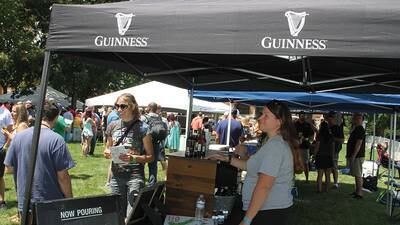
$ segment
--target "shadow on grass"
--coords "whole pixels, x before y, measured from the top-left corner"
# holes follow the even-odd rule
[[[80,174],[78,175],[70,175],[71,179],[77,179],[86,180],[94,176],[86,174]]]
[[[8,208],[14,208],[15,207],[16,209],[18,202],[15,200],[8,200],[6,201],[7,207]]]
[[[379,193],[385,189],[381,188],[376,192],[369,193],[363,192],[363,199],[354,199],[351,194],[354,190],[354,178],[341,174],[339,176],[339,188],[337,189],[332,188],[332,183],[327,192],[317,193],[317,186],[315,180],[311,180],[307,183],[303,180],[296,180],[296,186],[298,190],[298,197],[294,199],[294,205],[292,211],[292,215],[288,224],[305,225],[318,225],[322,224],[327,225],[335,225],[339,224],[348,225],[356,225],[361,224],[366,225],[381,224],[393,224],[388,220],[392,220],[385,214],[385,205],[377,202],[376,199]],[[395,211],[400,211],[400,209],[396,207]],[[314,175],[311,179],[315,179]]]
[[[98,154],[89,155],[90,158],[104,158],[103,154],[98,153]]]

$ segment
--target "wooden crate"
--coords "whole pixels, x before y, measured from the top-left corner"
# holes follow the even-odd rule
[[[203,194],[206,200],[205,217],[211,217],[215,202],[214,195],[215,181],[217,166],[216,162],[208,160],[185,158],[181,151],[170,155],[169,154],[166,188],[166,203],[168,214],[187,216],[194,216],[196,201],[200,194]]]

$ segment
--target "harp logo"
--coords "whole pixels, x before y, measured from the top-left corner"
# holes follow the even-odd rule
[[[309,14],[305,12],[301,12],[299,13],[291,11],[284,12],[287,19],[291,36],[296,37],[297,37],[303,28],[305,23],[305,19],[308,14],[309,16]]]
[[[134,47],[141,48],[146,48],[149,44],[150,38],[145,35],[139,35],[140,31],[135,30],[136,35],[127,35],[132,32],[127,32],[133,22],[132,20],[136,16],[132,13],[127,14],[123,13],[116,13],[113,18],[116,18],[117,22],[117,26],[119,35],[112,36],[106,35],[99,35],[94,39],[94,43],[97,47],[108,48]]]
[[[131,14],[133,13],[127,14],[121,13],[117,13],[115,16],[115,17],[117,20],[118,29],[118,33],[123,36],[129,28],[131,24],[132,20],[132,19],[135,15]]]
[[[272,35],[268,35],[264,36],[261,40],[261,46],[265,49],[277,49],[281,50],[292,49],[298,49],[311,50],[313,51],[318,50],[318,51],[327,49],[328,44],[328,40],[324,39],[312,38],[298,38],[299,33],[301,32],[305,24],[306,20],[306,16],[311,15],[306,12],[302,12],[286,11],[284,14],[287,20],[289,28],[290,34],[289,38],[282,36],[277,37]]]

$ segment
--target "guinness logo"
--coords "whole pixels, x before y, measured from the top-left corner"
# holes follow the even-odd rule
[[[135,16],[131,13],[129,14],[117,13],[115,16],[117,20],[118,30],[119,34],[121,35],[125,35],[126,31],[128,30],[130,26],[132,21],[132,17]]]
[[[118,30],[119,36],[107,36],[99,35],[95,37],[94,42],[95,46],[100,47],[106,48],[121,47],[135,47],[142,48],[147,47],[150,39],[148,36],[135,35],[135,36],[130,35],[124,36],[129,29],[131,25],[133,17],[136,16],[132,13],[128,14],[120,13],[116,13],[114,17],[117,19]]]
[[[301,12],[299,13],[291,11],[284,12],[287,19],[290,31],[291,36],[296,37],[298,36],[304,26],[305,22],[305,17],[310,14],[308,14],[305,12]]]
[[[302,30],[305,24],[305,19],[309,14],[305,12],[300,12],[286,11],[284,14],[287,20],[289,27],[291,38],[279,37],[274,37],[269,35],[265,35],[261,40],[261,46],[266,49],[295,49],[316,50],[325,50],[327,47],[328,40],[324,39],[314,38],[296,38]]]

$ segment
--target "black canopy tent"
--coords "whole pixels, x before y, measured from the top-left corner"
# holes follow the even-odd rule
[[[130,71],[148,78],[188,89],[209,90],[241,90],[298,91],[317,92],[330,91],[382,93],[398,93],[400,81],[400,4],[397,0],[329,1],[309,0],[288,2],[279,0],[264,1],[260,0],[245,1],[231,0],[212,1],[202,0],[183,1],[179,0],[139,0],[119,3],[92,5],[53,5],[41,83],[41,87],[46,87],[49,73],[51,54],[61,53],[79,56],[92,62],[106,64]],[[31,172],[26,189],[27,195],[24,203],[23,224],[26,220],[40,129],[40,120],[36,120],[33,141]],[[41,118],[46,88],[41,89],[40,106],[36,116]],[[301,56],[299,60],[292,61],[276,56],[280,55]]]
[[[129,70],[146,77],[188,89],[221,90],[320,91],[362,92],[366,90],[381,93],[397,92],[400,82],[398,77],[400,52],[400,3],[394,0],[374,1],[370,0],[358,1],[323,1],[313,0],[286,2],[277,0],[267,1],[256,0],[250,1],[210,1],[204,0],[186,1],[176,0],[156,1],[139,1],[94,5],[53,5],[47,49],[51,51],[64,52]],[[273,55],[308,56],[304,60],[290,61]]]

